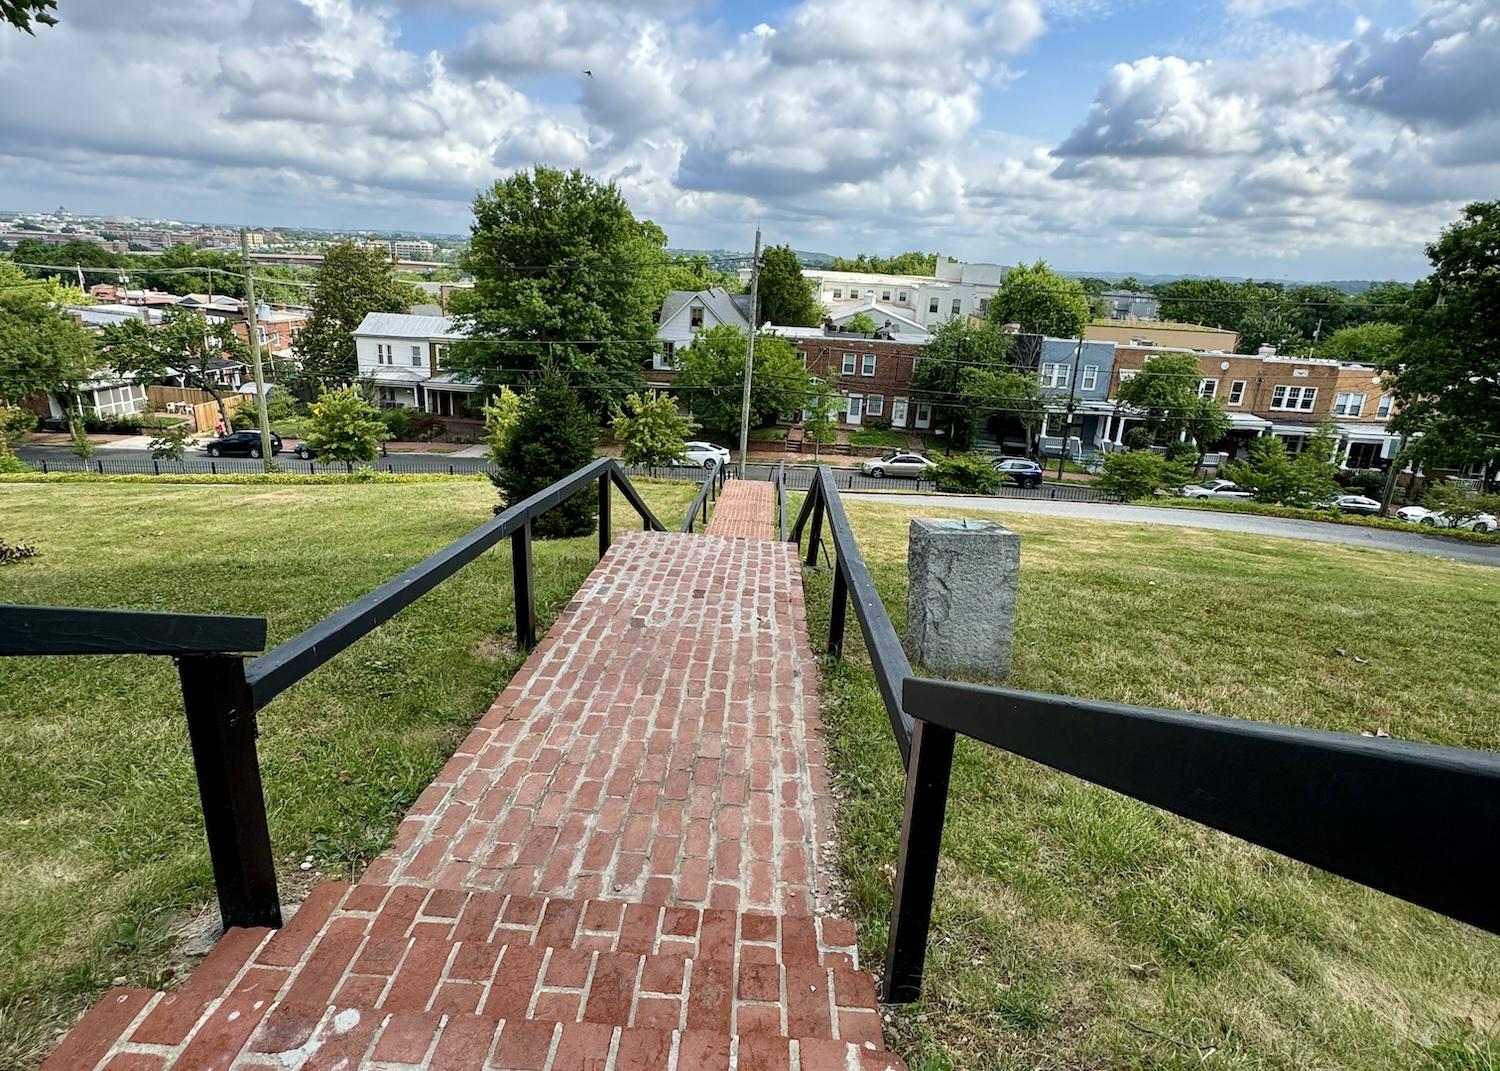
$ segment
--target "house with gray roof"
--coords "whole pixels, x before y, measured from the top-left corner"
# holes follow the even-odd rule
[[[373,384],[381,407],[404,407],[424,410],[447,418],[472,419],[473,396],[480,386],[477,382],[450,374],[444,365],[449,345],[465,337],[452,317],[371,312],[354,332],[359,379]]]
[[[730,294],[721,287],[694,291],[672,291],[666,296],[659,314],[657,336],[659,344],[653,356],[649,378],[659,380],[668,378],[675,369],[674,351],[682,347],[690,346],[699,331],[722,325],[732,326],[748,334],[750,327],[750,298],[748,294]]]

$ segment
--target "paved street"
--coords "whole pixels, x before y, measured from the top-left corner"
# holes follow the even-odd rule
[[[1328,523],[1198,510],[1162,508],[1121,504],[1060,502],[937,495],[906,495],[900,502],[927,510],[962,508],[1024,513],[1087,520],[1191,527],[1285,538],[1295,538],[1375,549],[1409,552],[1491,566],[1500,566],[1500,545],[1485,545],[1428,535],[1416,530],[1409,532]],[[846,500],[891,501],[877,494],[844,493]]]

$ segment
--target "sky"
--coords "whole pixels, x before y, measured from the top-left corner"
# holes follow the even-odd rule
[[[748,249],[758,224],[770,243],[850,255],[919,249],[999,264],[1041,258],[1062,269],[1320,279],[1412,279],[1426,272],[1423,248],[1467,201],[1500,195],[1500,0],[584,0],[60,0],[60,25],[28,35],[0,27],[0,209],[53,209],[240,224],[467,232],[474,193],[517,169],[537,164],[581,169],[619,185],[637,215],[658,222],[674,247]]]

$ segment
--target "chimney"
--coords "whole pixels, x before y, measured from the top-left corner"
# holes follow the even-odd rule
[[[1271,344],[1262,344],[1258,350],[1258,356],[1264,358],[1277,356],[1277,347]]]

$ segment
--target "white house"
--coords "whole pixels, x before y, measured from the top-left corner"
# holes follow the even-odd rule
[[[815,268],[804,269],[803,274],[813,285],[816,301],[831,308],[850,302],[871,302],[900,309],[902,314],[929,330],[953,317],[984,316],[988,311],[989,300],[1002,282],[1006,269],[996,264],[959,262],[939,255],[933,276],[863,272],[846,272]],[[742,278],[748,279],[750,269],[741,269]]]
[[[889,335],[893,339],[924,344],[931,340],[931,331],[913,318],[910,310],[877,302],[863,301],[853,304],[846,302],[833,304],[828,307],[828,317],[835,326],[846,327],[856,316],[863,314],[875,323],[876,331]]]
[[[732,326],[748,334],[750,327],[750,299],[748,294],[732,294],[718,287],[696,291],[671,291],[664,300],[658,319],[657,339],[661,342],[654,353],[652,367],[656,371],[670,371],[675,368],[674,353],[677,348],[691,345],[698,332],[721,325]]]
[[[469,397],[479,388],[478,383],[451,375],[444,369],[448,345],[464,338],[451,317],[384,313],[369,313],[354,332],[359,378],[375,386],[381,406],[422,409],[445,417],[459,417]]]

